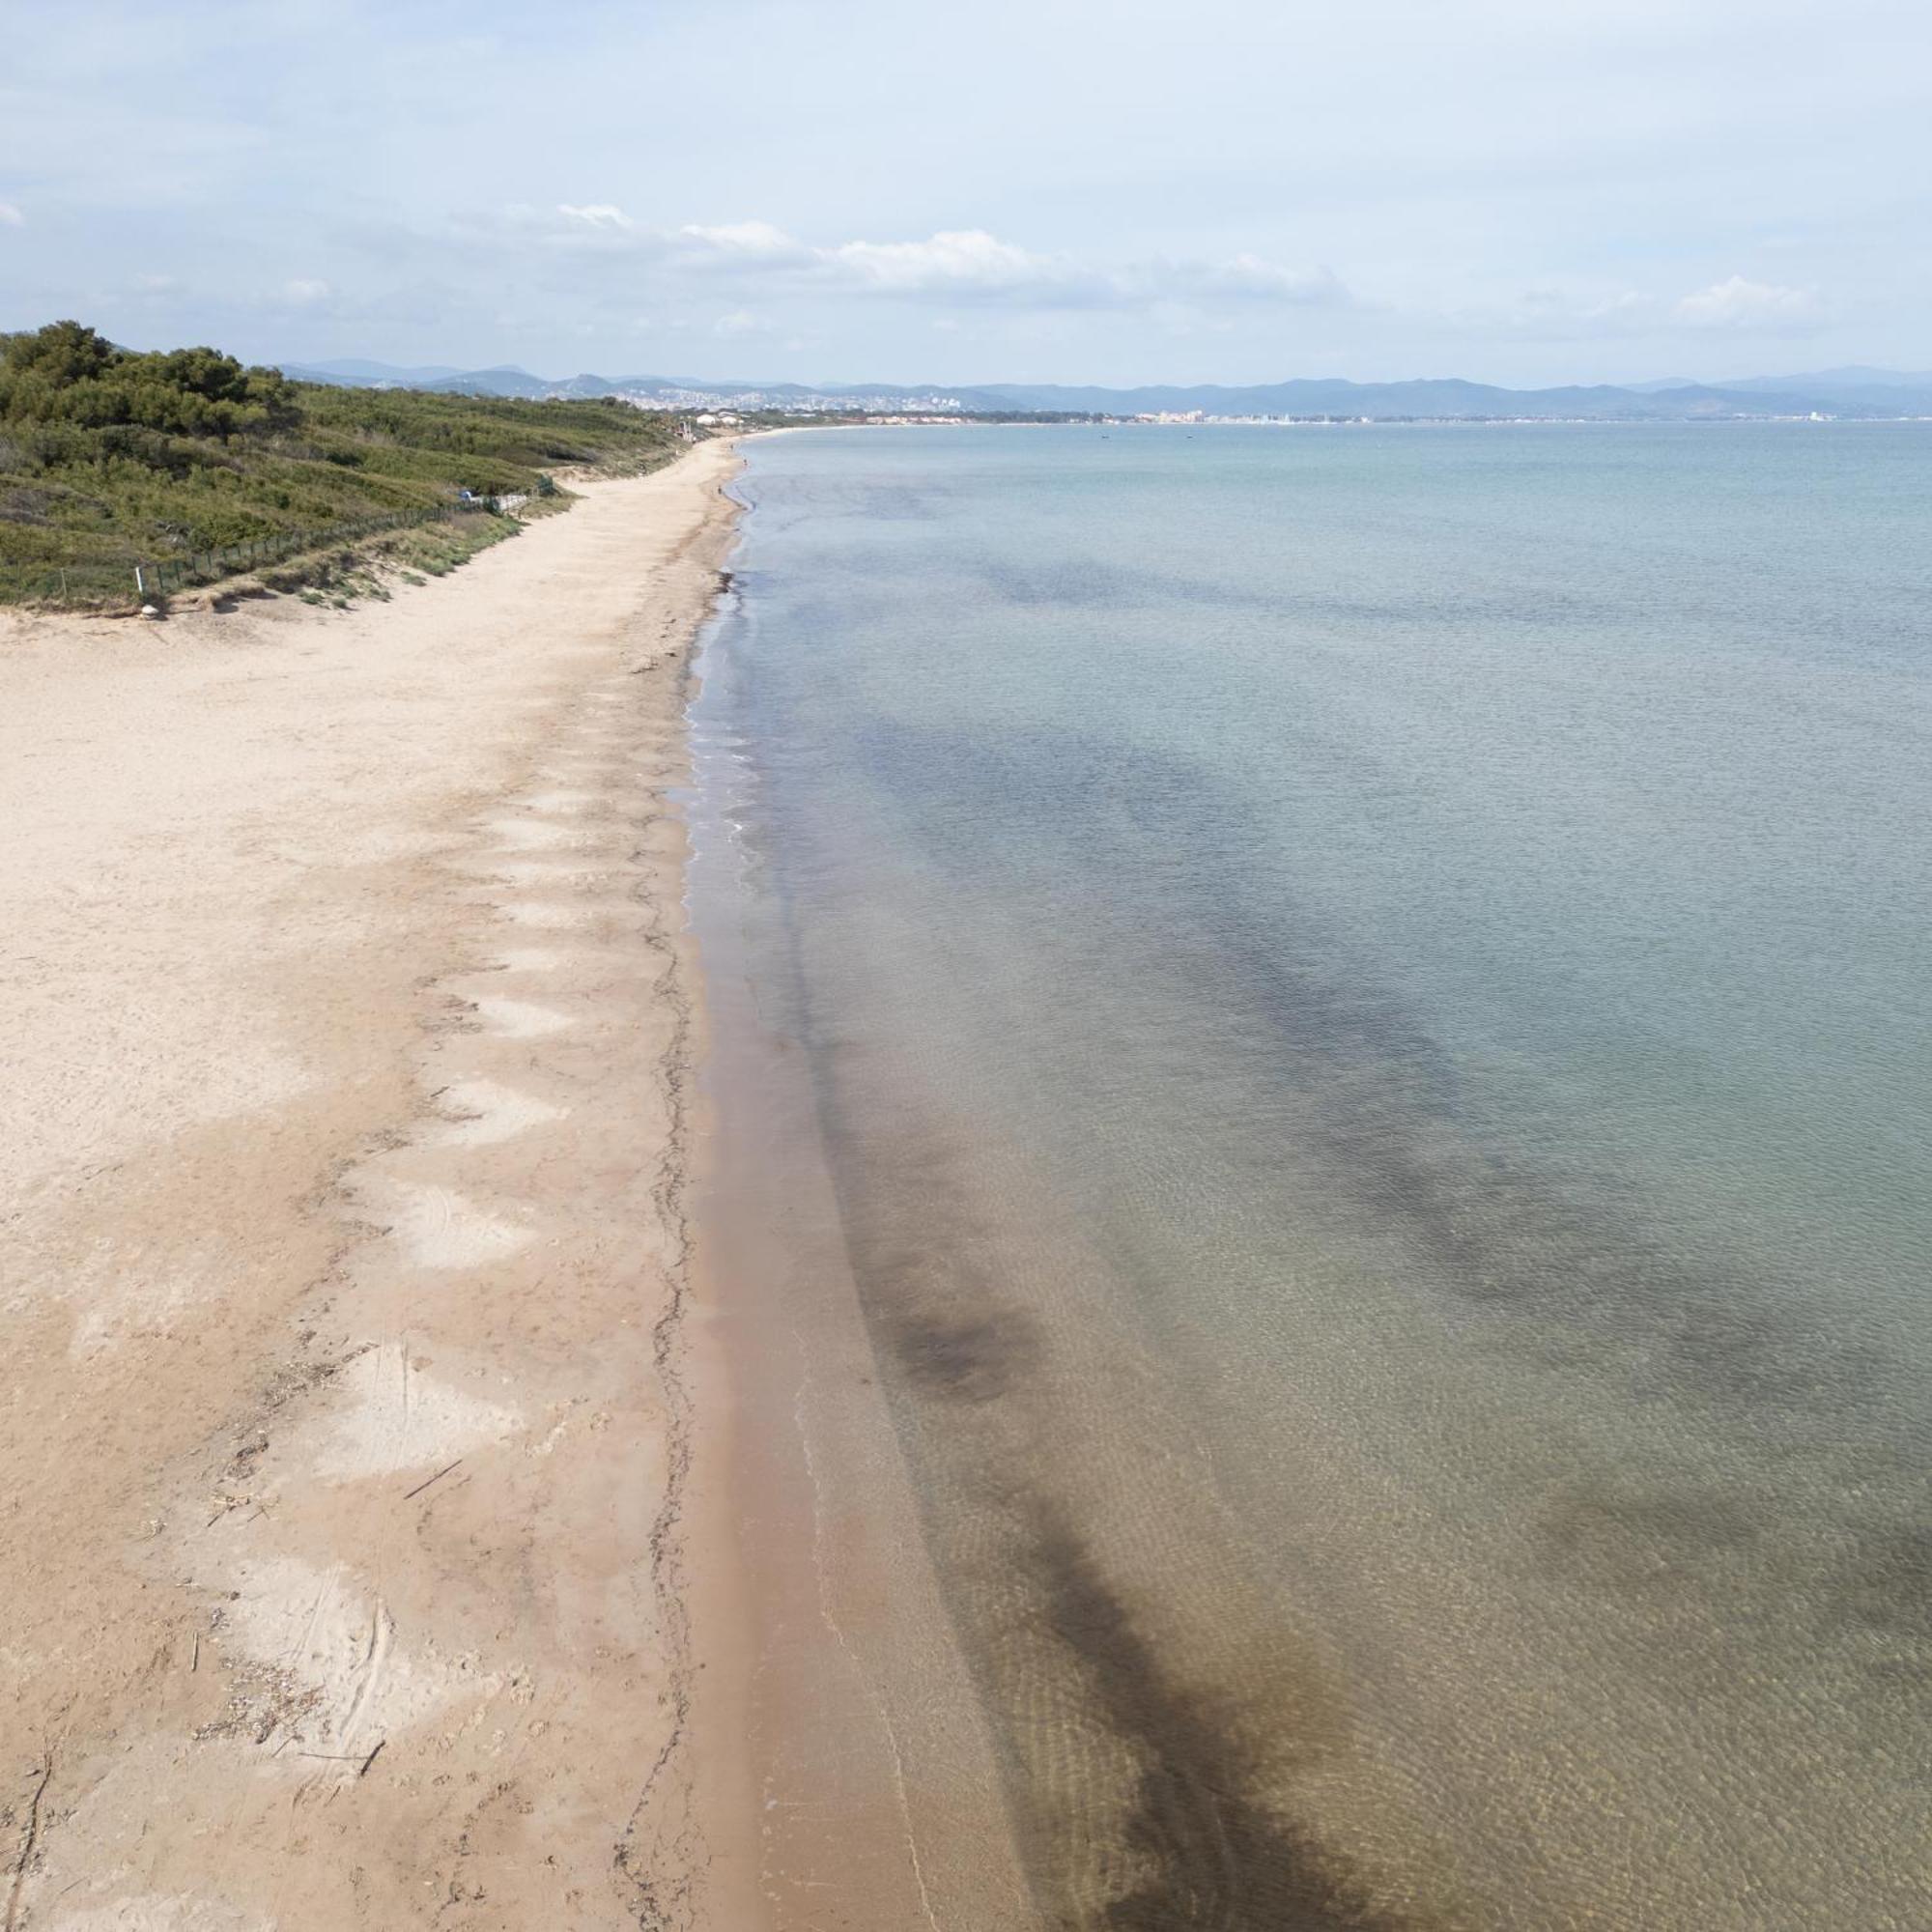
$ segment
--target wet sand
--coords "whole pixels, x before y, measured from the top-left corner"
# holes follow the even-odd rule
[[[281,602],[147,624],[13,618],[0,627],[0,921],[6,1401],[0,1419],[0,1858],[7,1931],[752,1923],[752,1866],[701,1801],[739,1788],[727,1736],[693,1739],[687,1503],[697,1368],[688,1317],[688,1143],[699,1014],[682,906],[683,673],[729,539],[728,447],[711,443],[651,478],[591,486],[583,502],[439,582],[346,614]]]
[[[701,1378],[708,1395],[729,1392],[699,1437],[693,1501],[705,1561],[693,1576],[699,1680],[694,1715],[698,1737],[742,1739],[746,1748],[712,1760],[737,1783],[707,1794],[710,1809],[758,1818],[757,1877],[763,1921],[774,1932],[1013,1932],[1042,1924],[1010,1807],[1011,1778],[932,1562],[928,1522],[887,1402],[887,1375],[863,1309],[810,1076],[782,1019],[767,1008],[758,958],[769,952],[773,902],[746,880],[730,749],[710,741],[698,706],[690,907],[702,949],[710,1037],[697,1087],[702,1151],[695,1166],[695,1303],[704,1313],[699,1342],[717,1365]]]

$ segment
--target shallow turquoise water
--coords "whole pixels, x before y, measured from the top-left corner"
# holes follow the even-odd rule
[[[751,444],[736,602],[711,644],[697,718],[752,855],[760,998],[807,1057],[855,1275],[952,1620],[1000,1740],[1010,1807],[1046,1918],[1074,1925],[1889,1927],[1932,1923],[1925,1693],[1932,1658],[1932,1529],[1927,1529],[1932,973],[1924,944],[1932,771],[1932,430],[1746,427],[817,432]]]

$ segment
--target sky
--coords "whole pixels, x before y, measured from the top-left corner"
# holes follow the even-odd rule
[[[1188,383],[1458,375],[1513,384],[1776,374],[1851,362],[1932,368],[1931,4],[1918,0],[998,0],[907,6],[904,0],[5,0],[0,28],[0,330],[71,315],[141,349],[205,340],[263,361],[365,356],[400,364],[802,381]]]

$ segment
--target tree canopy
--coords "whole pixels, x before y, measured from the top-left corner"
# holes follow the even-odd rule
[[[146,355],[121,350],[93,329],[73,321],[59,321],[35,331],[0,337],[0,424],[71,424],[91,429],[131,425],[174,435],[226,439],[290,427],[298,416],[294,387],[277,370],[243,367],[236,358],[205,346]]]

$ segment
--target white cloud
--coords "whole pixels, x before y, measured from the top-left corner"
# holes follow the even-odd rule
[[[1560,340],[1582,339],[1657,327],[1667,306],[1656,297],[1637,291],[1577,290],[1543,287],[1529,289],[1501,308],[1450,312],[1450,320],[1480,332],[1504,327]]]
[[[283,285],[282,294],[285,300],[296,305],[307,305],[327,299],[330,294],[329,283],[315,279],[292,279]]]
[[[1210,298],[1219,297],[1304,305],[1340,305],[1351,298],[1331,269],[1297,271],[1247,253],[1241,253],[1224,265],[1212,265],[1192,271],[1198,296]]]
[[[1682,298],[1673,305],[1674,319],[1697,327],[1744,328],[1802,326],[1821,319],[1822,306],[1816,290],[1757,283],[1737,274]]]
[[[1673,337],[1685,330],[1796,330],[1809,328],[1830,319],[1829,307],[1815,289],[1770,286],[1736,276],[1679,298],[1633,289],[1540,287],[1523,292],[1508,303],[1411,312],[1429,326],[1445,325],[1468,335],[1510,334],[1559,343]]]
[[[811,252],[772,224],[755,220],[738,223],[711,226],[688,224],[675,231],[675,239],[715,249],[726,255],[743,256],[764,260],[808,258]]]
[[[565,222],[594,231],[629,231],[637,226],[620,209],[609,204],[578,205],[558,204],[556,213]]]
[[[26,225],[26,216],[18,206],[10,202],[0,201],[0,227],[22,227]]]
[[[739,309],[719,317],[713,326],[712,332],[721,338],[735,339],[771,332],[771,325],[747,310]]]
[[[910,298],[1047,307],[1149,310],[1178,303],[1210,308],[1235,303],[1344,304],[1351,298],[1330,270],[1297,270],[1244,253],[1221,263],[1149,261],[1113,265],[1086,263],[1070,256],[1040,254],[1005,242],[983,230],[943,231],[923,242],[881,243],[855,242],[812,252],[832,274],[861,291]]]
[[[1257,303],[1342,305],[1351,298],[1330,270],[1297,270],[1244,253],[1219,264],[1154,260],[1114,266],[1031,250],[980,229],[942,230],[923,240],[878,242],[861,239],[825,245],[808,243],[762,219],[654,229],[613,204],[559,205],[550,213],[518,205],[504,212],[509,231],[550,247],[618,252],[661,266],[671,273],[781,280],[802,289],[911,301],[1041,308],[1144,310],[1179,303],[1209,307]]]
[[[859,240],[814,252],[825,266],[856,288],[901,296],[948,296],[957,298],[1016,298],[1055,304],[1085,305],[1109,295],[1109,278],[1065,258],[1040,255],[1003,242],[984,230],[939,231],[926,241],[878,243]]]

